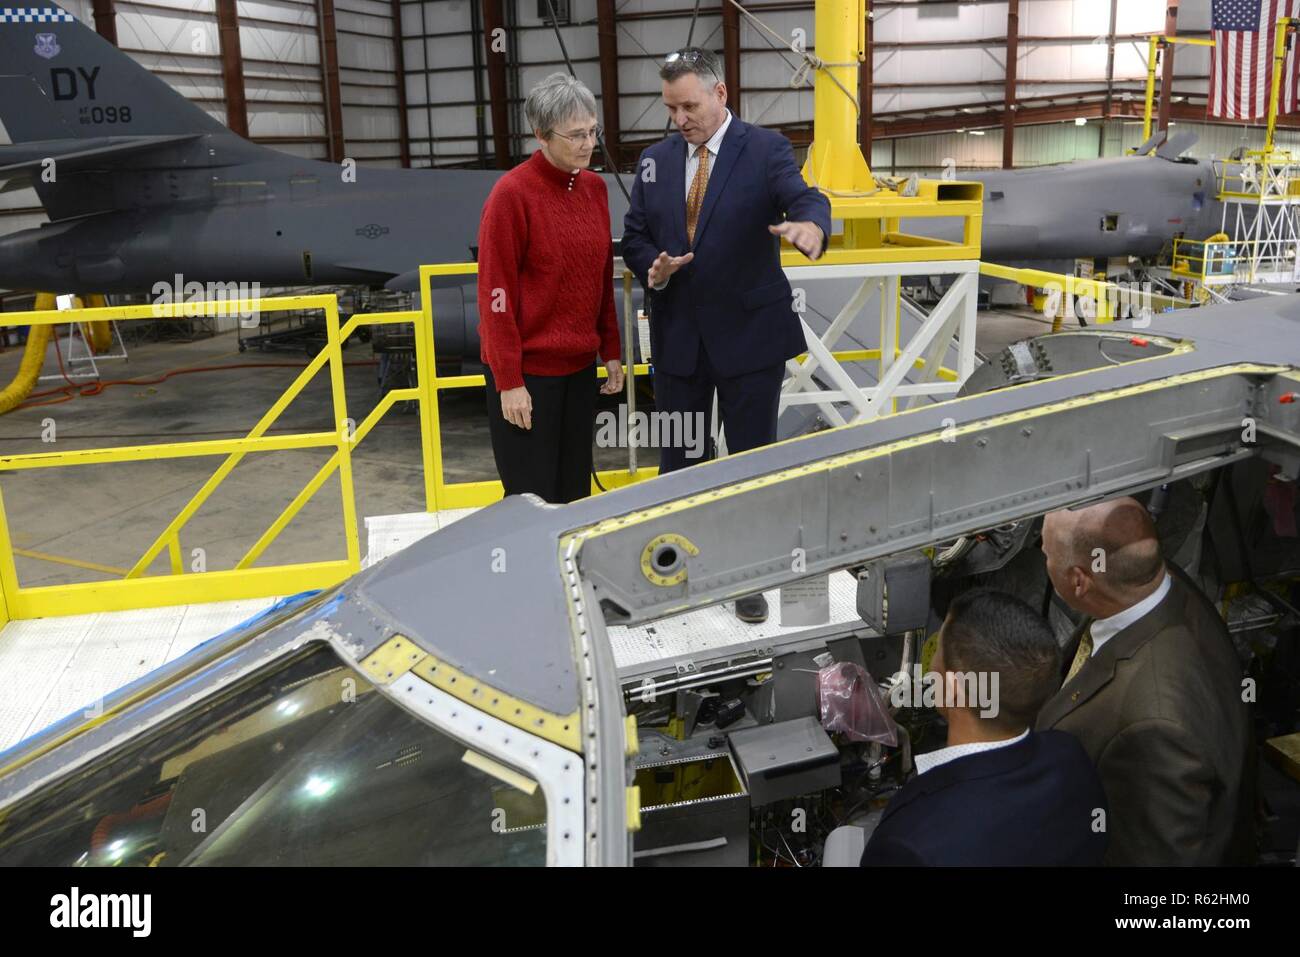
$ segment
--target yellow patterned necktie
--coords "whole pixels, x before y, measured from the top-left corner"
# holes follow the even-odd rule
[[[706,146],[700,146],[697,153],[699,163],[688,194],[686,204],[686,222],[689,244],[693,245],[696,228],[703,200],[707,187],[709,172],[709,152]]]
[[[1082,634],[1077,651],[1067,675],[1064,683],[1068,683],[1080,671],[1084,664],[1091,656],[1094,646],[1093,638],[1091,632],[1091,625]]]

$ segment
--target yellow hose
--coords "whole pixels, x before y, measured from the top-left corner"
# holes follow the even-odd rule
[[[49,325],[37,325],[30,328],[25,348],[18,372],[12,382],[0,392],[0,414],[7,413],[22,403],[32,391],[39,377],[45,359],[46,349],[53,327]],[[51,310],[56,308],[55,296],[50,293],[37,293],[34,310]]]
[[[83,327],[92,354],[99,355],[106,353],[112,346],[112,331],[110,322],[106,321],[84,322]],[[86,296],[86,305],[91,308],[107,306],[106,297],[99,294]]]

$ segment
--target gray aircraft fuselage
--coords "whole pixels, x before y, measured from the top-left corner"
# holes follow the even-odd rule
[[[204,136],[150,155],[132,168],[115,170],[110,177],[77,173],[83,191],[95,190],[105,210],[0,237],[0,287],[108,293],[149,291],[156,282],[172,283],[176,275],[198,283],[257,282],[270,287],[321,284],[373,285],[415,290],[420,264],[473,261],[481,208],[500,172],[469,170],[399,170],[334,164],[300,159],[229,137]],[[626,204],[612,177],[605,177],[610,187],[611,223],[619,233]]]
[[[304,159],[249,142],[233,132],[60,7],[51,3],[35,8],[0,8],[0,120],[13,143],[0,147],[0,188],[34,187],[51,222],[0,238],[0,288],[87,293],[150,292],[156,283],[259,283],[265,286],[356,284],[415,289],[420,264],[472,261],[482,207],[500,171],[381,169],[346,161],[338,164]],[[626,202],[614,177],[608,175],[612,236],[621,235]]]
[[[981,259],[996,263],[1059,262],[1082,258],[1156,257],[1175,236],[1204,239],[1220,230],[1222,206],[1217,202],[1215,172],[1209,161],[1148,156],[1127,156],[1020,169],[989,171],[957,171],[956,178],[984,183]],[[947,219],[937,227],[915,219],[902,221],[904,231],[928,232],[940,239],[960,240],[962,231],[959,222]]]
[[[259,282],[264,285],[355,284],[414,289],[420,264],[472,261],[481,207],[501,172],[484,170],[396,170],[358,166],[347,175],[340,165],[299,159],[237,140],[205,136],[107,176],[85,185],[101,193],[105,211],[0,237],[0,287],[86,292],[141,292],[181,274],[187,282]],[[1177,234],[1201,239],[1219,230],[1220,208],[1214,197],[1212,166],[1206,161],[1171,162],[1157,157],[1124,157],[1029,169],[959,174],[985,184],[982,257],[997,262],[1126,256],[1153,257]],[[612,235],[619,235],[627,202],[608,174]],[[955,239],[955,228],[909,220],[903,227]]]
[[[1201,240],[1218,231],[1221,217],[1213,166],[1209,161],[1171,160],[1155,156],[1127,156],[1015,170],[958,175],[985,183],[983,235],[984,258],[991,260],[1093,258],[1132,256],[1144,258],[1155,257],[1172,238],[1181,234]]]
[[[415,290],[420,264],[471,261],[483,204],[500,171],[382,169],[301,159],[242,139],[58,6],[53,3],[16,14],[0,11],[0,118],[15,145],[0,146],[0,185],[33,185],[52,222],[0,238],[0,288],[87,293],[148,293],[158,283],[259,283],[265,286],[356,284]],[[1218,229],[1210,164],[1161,156],[1140,156],[966,176],[986,184],[982,257],[999,262],[1127,255],[1152,257],[1176,234],[1202,238]],[[626,200],[608,174],[612,237],[621,236]],[[903,228],[942,233],[946,224],[909,222]]]

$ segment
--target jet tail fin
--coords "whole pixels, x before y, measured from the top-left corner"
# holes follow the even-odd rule
[[[1157,130],[1153,136],[1136,148],[1135,155],[1145,156],[1153,154],[1164,159],[1177,162],[1183,154],[1198,142],[1198,135],[1189,131],[1182,131],[1171,136],[1166,130]]]
[[[0,7],[0,120],[13,143],[52,139],[118,136],[155,136],[197,133],[232,135],[223,125],[58,5],[46,2],[37,7]]]
[[[1151,137],[1135,148],[1134,155],[1144,156],[1149,155],[1155,151],[1163,142],[1165,138],[1165,131],[1157,131]]]
[[[1197,143],[1200,138],[1192,131],[1182,131],[1173,135],[1162,145],[1156,151],[1156,155],[1164,159],[1176,161]]]

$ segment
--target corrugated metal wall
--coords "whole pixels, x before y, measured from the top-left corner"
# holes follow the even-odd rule
[[[344,137],[348,156],[372,165],[397,167],[401,165],[401,152],[393,11],[392,4],[386,0],[335,0],[340,64],[340,79]]]

